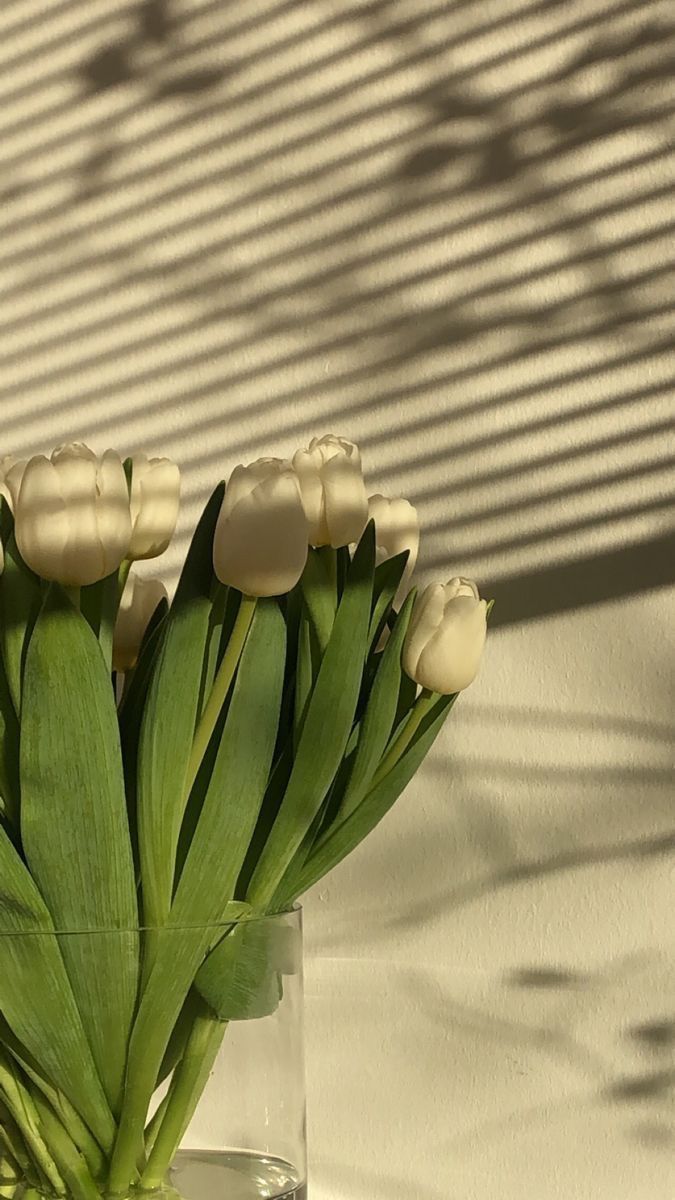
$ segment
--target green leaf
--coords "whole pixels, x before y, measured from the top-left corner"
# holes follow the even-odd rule
[[[65,1094],[89,1126],[104,1149],[110,1148],[114,1132],[114,1123],[96,1069],[64,965],[51,917],[28,870],[4,831],[0,828],[0,1008],[10,1028],[40,1067],[41,1073]]]
[[[375,571],[373,591],[373,608],[369,633],[369,643],[371,647],[376,646],[387,622],[393,601],[403,576],[410,552],[406,550],[397,555],[385,560],[376,567]]]
[[[203,960],[223,931],[213,927],[227,920],[228,909],[256,822],[268,781],[277,734],[283,684],[285,652],[285,624],[276,600],[259,600],[241,658],[212,775],[166,927],[157,933],[153,965],[142,997],[131,1039],[125,1103],[110,1179],[111,1191],[125,1190],[142,1147],[145,1116],[166,1048],[188,991]]]
[[[405,720],[415,702],[418,689],[417,683],[402,670],[401,676],[398,701],[393,726],[395,731],[404,720]]]
[[[13,532],[5,545],[5,564],[0,580],[0,642],[5,670],[11,696],[16,712],[20,712],[22,679],[27,647],[43,598],[39,579],[26,565],[20,556]]]
[[[440,697],[421,725],[406,751],[388,774],[365,796],[360,805],[340,823],[329,829],[325,837],[321,839],[295,884],[294,893],[283,898],[283,904],[289,904],[306,891],[348,855],[377,825],[393,805],[415,774],[432,745],[458,695]]]
[[[325,649],[330,638],[336,611],[336,598],[333,586],[319,551],[310,546],[305,567],[300,582],[305,603],[322,653]]]
[[[110,669],[112,658],[113,629],[119,606],[121,586],[125,581],[129,566],[128,562],[119,569],[93,584],[80,588],[80,609],[99,641],[106,664]]]
[[[109,675],[98,641],[87,623],[58,585],[51,585],[34,629],[26,659],[21,719],[21,832],[27,863],[60,931],[102,930],[95,937],[76,935],[62,937],[62,951],[80,1013],[111,1108],[116,1113],[121,1100],[128,1038],[135,1004],[138,978],[138,919],[133,863],[127,816],[117,716]]]
[[[283,748],[271,772],[254,832],[251,838],[237,883],[235,894],[239,899],[246,895],[252,874],[278,814],[288,783],[293,763],[293,748],[290,740]]]
[[[350,735],[361,684],[370,618],[375,552],[374,524],[371,520],[366,528],[353,559],[345,589],[308,707],[289,783],[277,817],[252,877],[247,897],[256,909],[263,909],[271,901],[281,880],[317,813],[339,767]]]
[[[395,719],[402,673],[401,654],[411,615],[415,596],[414,591],[407,598],[398,616],[378,666],[360,729],[357,749],[352,772],[335,818],[337,824],[359,805],[386,749]]]
[[[19,781],[19,727],[3,664],[0,659],[0,797],[2,798],[5,815],[14,829],[18,829],[20,792]]]
[[[166,921],[172,901],[177,844],[187,799],[187,774],[199,710],[203,668],[212,607],[211,595],[213,580],[212,547],[215,527],[225,490],[222,483],[213,493],[197,526],[171,608],[164,624],[161,650],[153,674],[144,710],[138,754],[137,796],[137,819],[143,895],[143,920],[148,926],[160,926]]]
[[[341,598],[343,593],[351,562],[350,552],[348,546],[343,546],[336,549],[336,561],[337,591],[338,603]]]
[[[301,734],[315,679],[320,663],[320,652],[315,630],[307,612],[304,609],[301,615],[298,635],[297,658],[295,677],[293,743],[296,748]]]
[[[198,714],[201,715],[211,692],[219,663],[222,657],[221,648],[226,615],[232,610],[232,595],[236,596],[237,608],[240,597],[234,590],[225,587],[215,579],[212,589],[213,601],[208,625],[198,706]]]
[[[258,817],[270,774],[278,724],[283,683],[285,648],[285,624],[276,600],[259,601],[242,655],[225,724],[204,803],[176,893],[170,919],[172,925],[206,923],[220,919],[225,906],[233,898],[234,888]],[[204,879],[210,880],[209,888],[204,887]]]
[[[122,751],[129,826],[136,874],[140,873],[140,854],[138,844],[137,804],[137,759],[144,709],[153,673],[156,666],[161,648],[165,620],[169,610],[167,600],[162,600],[157,606],[148,624],[142,641],[138,659],[119,707],[118,714]]]
[[[266,921],[251,921],[236,925],[210,954],[201,969],[196,981],[197,990],[220,1020],[241,1020],[262,1018],[273,1013],[279,1005],[283,991],[279,972],[274,969],[270,942],[272,932]]]

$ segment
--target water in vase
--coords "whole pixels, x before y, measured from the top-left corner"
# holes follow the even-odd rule
[[[179,1151],[170,1174],[171,1183],[183,1200],[307,1200],[306,1183],[291,1164],[281,1159],[243,1151],[185,1151]]]

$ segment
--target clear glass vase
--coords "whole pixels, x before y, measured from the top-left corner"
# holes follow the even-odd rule
[[[11,914],[15,932],[0,931],[0,1200],[36,1200],[40,1196],[81,1200],[163,1193],[184,1200],[305,1200],[307,1194],[303,1028],[302,915],[298,905],[292,911],[258,918],[242,917],[217,926],[57,933],[33,928],[24,914]]]

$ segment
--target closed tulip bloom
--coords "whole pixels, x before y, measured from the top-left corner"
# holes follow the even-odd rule
[[[293,457],[293,465],[298,475],[308,526],[308,542],[314,546],[330,545],[335,548],[358,542],[368,521],[368,501],[362,470],[360,452],[355,444],[333,435],[327,435],[319,439],[312,439],[307,450],[298,450]]]
[[[370,497],[368,503],[368,515],[375,523],[377,561],[382,562],[407,550],[409,555],[396,598],[398,602],[405,596],[408,584],[415,567],[419,550],[420,528],[416,509],[406,500],[402,498],[391,499],[377,494]]]
[[[416,682],[430,691],[448,695],[458,692],[469,686],[477,674],[486,638],[486,601],[480,599],[476,584],[464,578],[455,578],[446,584],[435,583],[426,588],[415,603],[403,650],[403,666],[406,673]]]
[[[180,472],[177,464],[166,458],[149,458],[144,454],[133,456],[132,463],[130,502],[132,529],[131,540],[127,556],[131,560],[143,560],[159,556],[166,550],[175,531],[179,511],[180,489]]]
[[[167,591],[161,580],[155,578],[145,579],[131,572],[126,583],[119,608],[113,635],[112,666],[117,671],[126,672],[132,669],[136,664],[142,640],[151,617],[162,600],[168,599]]]
[[[214,569],[219,581],[253,597],[266,597],[285,594],[295,586],[303,572],[308,553],[307,524],[297,477],[290,463],[276,458],[262,458],[247,466],[236,466],[229,480],[215,530],[213,550]]]
[[[71,444],[55,449],[50,458],[41,455],[33,457],[26,463],[20,483],[14,494],[15,534],[19,551],[27,565],[42,578],[70,586],[84,586],[94,583],[117,570],[128,549],[131,532],[131,523],[127,484],[121,459],[114,451],[108,450],[99,458],[84,444]]]

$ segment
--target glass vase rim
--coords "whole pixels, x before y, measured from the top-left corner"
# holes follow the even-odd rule
[[[0,930],[0,942],[4,939],[18,939],[26,937],[94,937],[108,935],[159,933],[177,934],[181,932],[210,930],[216,932],[229,929],[234,926],[265,922],[273,922],[285,917],[293,916],[300,925],[304,910],[302,904],[297,901],[291,906],[272,913],[245,914],[225,920],[179,924],[119,926],[104,926],[84,928],[43,928]]]

